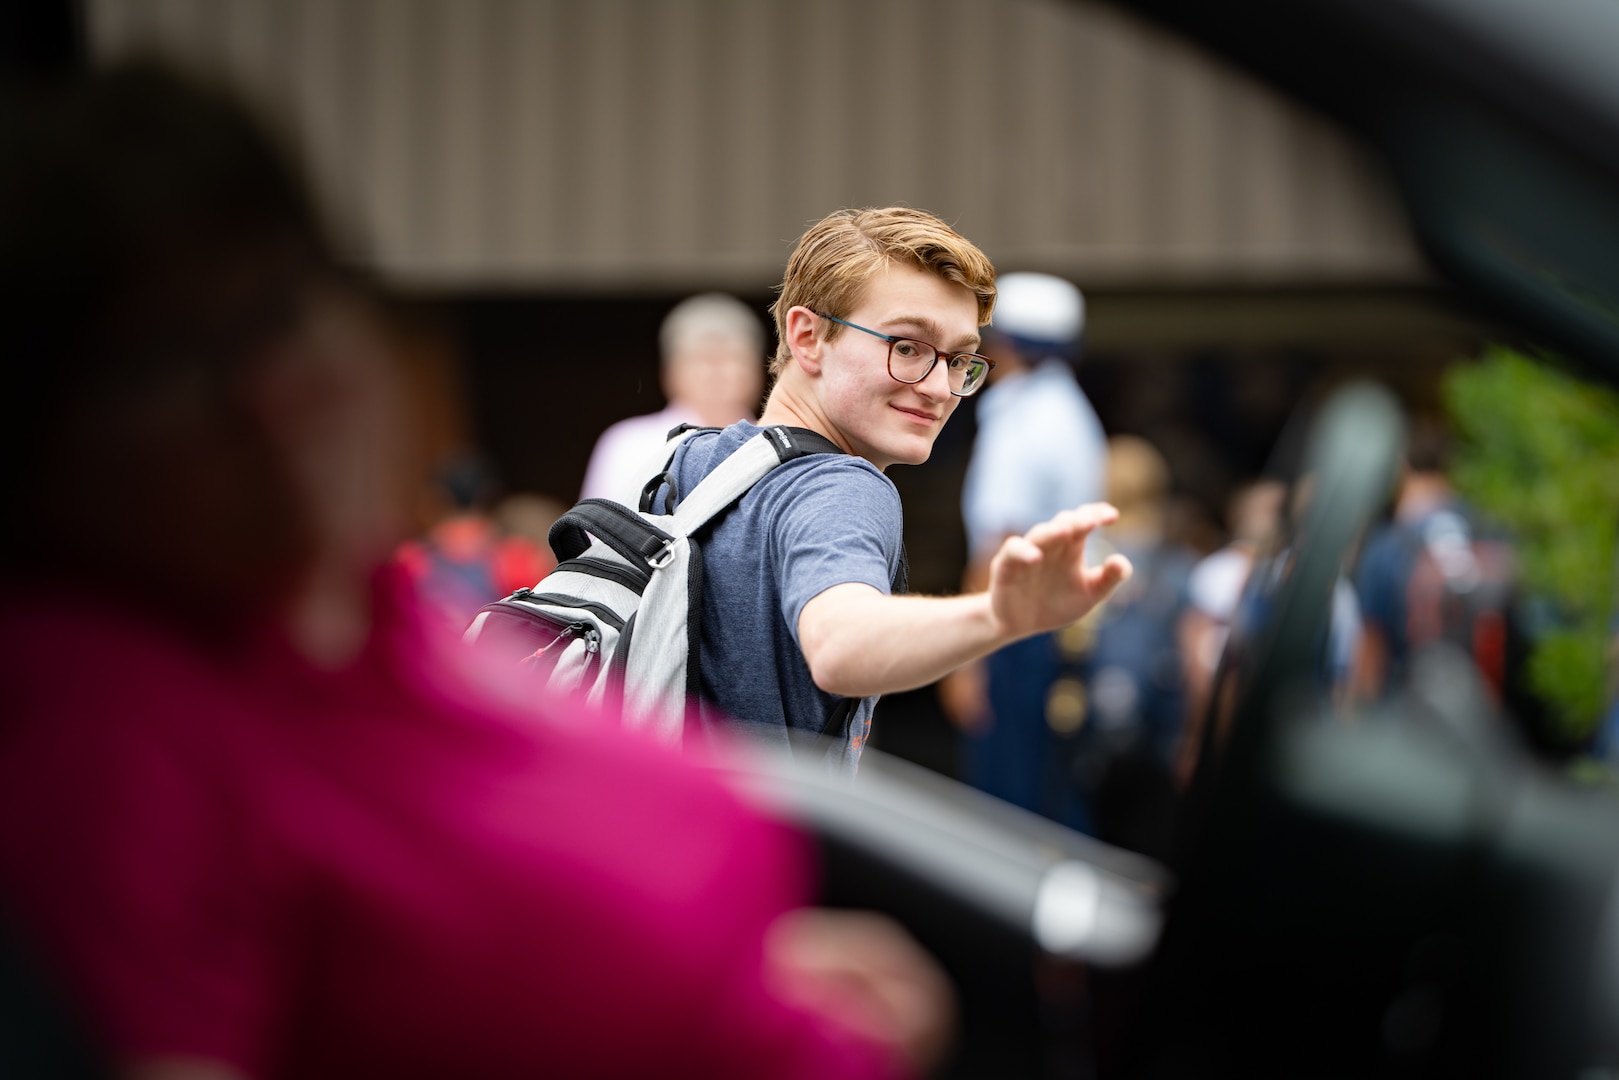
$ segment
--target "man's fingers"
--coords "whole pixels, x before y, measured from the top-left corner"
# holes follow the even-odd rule
[[[1111,524],[1117,521],[1120,515],[1116,507],[1108,503],[1099,502],[1084,505],[1071,512],[1078,516],[1086,529],[1092,529],[1096,527]]]
[[[1042,552],[1034,535],[1034,529],[1026,536],[1010,536],[1003,544],[1001,551],[1002,556],[1014,562],[1030,565],[1038,563],[1043,557]]]
[[[1053,520],[1062,523],[1065,529],[1088,534],[1096,528],[1114,523],[1119,518],[1119,511],[1109,503],[1090,503],[1073,509],[1060,512]]]
[[[1107,559],[1101,565],[1088,571],[1093,588],[1110,592],[1129,579],[1133,572],[1133,566],[1125,556],[1116,554]]]
[[[1059,513],[1051,519],[1034,526],[1026,534],[1009,536],[1001,548],[1001,555],[1009,561],[1026,566],[1034,566],[1043,560],[1049,552],[1054,554],[1065,563],[1067,552],[1060,549],[1072,547],[1082,547],[1091,532],[1118,519],[1119,511],[1108,503],[1093,503]],[[1099,579],[1086,570],[1088,579],[1097,585],[1105,585],[1110,588],[1126,579],[1129,572],[1128,561],[1116,556],[1109,560],[1118,559],[1118,566]]]
[[[1118,510],[1108,503],[1093,503],[1060,512],[1047,521],[1033,527],[1025,535],[1029,541],[1041,547],[1065,544],[1082,543],[1091,532],[1098,528],[1115,522],[1119,516]]]

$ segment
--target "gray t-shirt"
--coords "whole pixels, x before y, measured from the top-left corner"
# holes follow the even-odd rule
[[[789,461],[771,472],[700,536],[703,570],[700,676],[705,706],[703,734],[726,724],[785,748],[799,743],[788,731],[819,734],[842,699],[815,687],[797,639],[798,618],[807,601],[834,585],[859,581],[888,594],[902,557],[902,512],[897,488],[874,465],[850,454],[815,454]],[[678,451],[671,468],[677,492],[688,491],[761,428],[743,421],[719,432],[693,434]],[[827,733],[842,738],[829,753],[846,771],[853,772],[868,733],[877,698],[862,698],[846,730]]]

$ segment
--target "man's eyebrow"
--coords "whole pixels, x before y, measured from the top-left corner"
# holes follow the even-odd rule
[[[908,326],[915,327],[924,340],[938,348],[944,348],[950,351],[975,351],[981,346],[981,336],[975,333],[965,337],[953,347],[941,343],[945,335],[942,327],[931,319],[921,315],[899,314],[886,319],[881,325],[891,331],[894,326]]]

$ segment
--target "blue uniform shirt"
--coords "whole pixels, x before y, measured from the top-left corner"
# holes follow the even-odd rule
[[[962,510],[972,558],[988,558],[1007,534],[1020,534],[1062,511],[1104,498],[1106,445],[1104,429],[1066,361],[1053,357],[1026,373],[1001,380],[983,390],[977,411],[978,431],[963,487]]]

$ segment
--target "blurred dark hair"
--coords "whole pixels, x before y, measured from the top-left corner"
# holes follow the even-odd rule
[[[153,61],[134,61],[88,74],[42,94],[0,101],[0,365],[6,386],[0,392],[0,491],[9,503],[26,493],[32,479],[23,464],[77,399],[160,373],[180,360],[193,365],[220,364],[256,328],[225,304],[216,282],[222,268],[264,261],[315,268],[332,264],[323,225],[293,156],[233,94]]]
[[[1448,426],[1442,417],[1422,412],[1410,418],[1405,455],[1406,463],[1412,471],[1420,473],[1445,473],[1450,465],[1452,439]]]
[[[483,454],[469,449],[449,454],[439,465],[436,471],[436,480],[453,510],[460,512],[488,510],[501,492],[501,485],[495,468]]]

